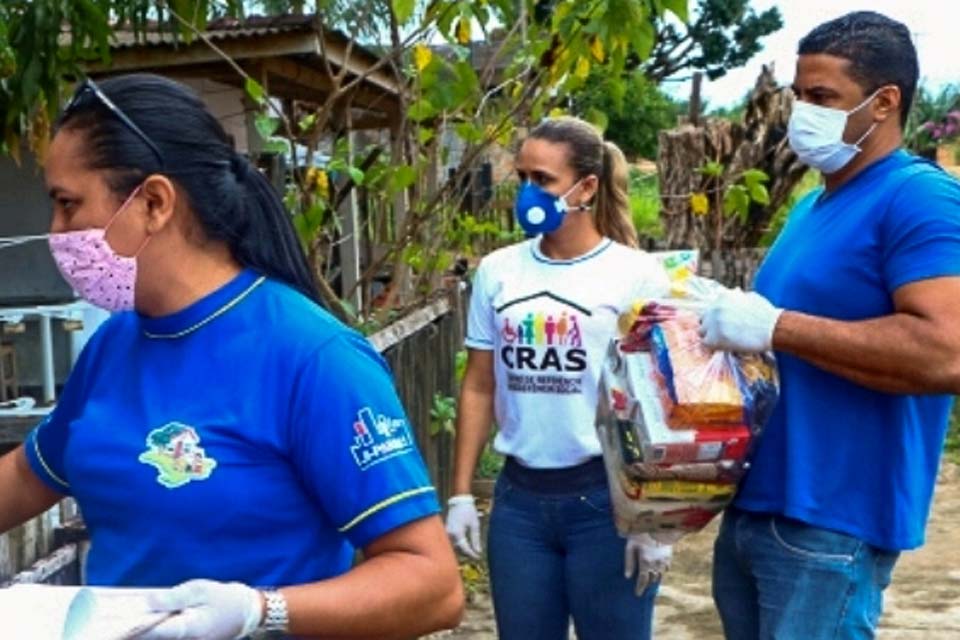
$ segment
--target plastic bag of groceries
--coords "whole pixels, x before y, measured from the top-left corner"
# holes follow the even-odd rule
[[[687,275],[675,280],[668,299],[639,301],[619,319],[619,337],[610,343],[601,376],[597,426],[610,486],[617,528],[622,535],[641,532],[679,535],[701,529],[730,502],[749,463],[750,451],[777,403],[779,385],[774,354],[741,354],[711,351],[702,345],[699,334],[699,316],[724,289],[719,283],[703,278]]]

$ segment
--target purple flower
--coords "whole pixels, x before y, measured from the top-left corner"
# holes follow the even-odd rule
[[[960,124],[960,110],[953,110],[947,114],[946,118]]]
[[[933,139],[938,140],[943,136],[943,127],[938,125],[932,130],[931,136]]]

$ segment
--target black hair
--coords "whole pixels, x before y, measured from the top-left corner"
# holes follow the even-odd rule
[[[87,142],[87,164],[92,168],[109,172],[107,183],[119,196],[126,196],[150,174],[164,174],[174,181],[184,193],[206,239],[225,242],[236,260],[242,265],[290,285],[319,304],[316,283],[289,215],[276,191],[265,176],[234,150],[231,138],[197,95],[189,88],[173,80],[152,74],[129,74],[103,80],[98,85],[103,94],[157,146],[159,153],[91,91],[80,93],[59,118],[55,128],[81,132]]]
[[[909,29],[903,24],[876,12],[861,11],[848,14],[817,26],[798,43],[798,55],[827,54],[848,60],[851,77],[868,95],[884,85],[893,84],[899,87],[901,95],[900,116],[901,128],[905,125],[918,82],[919,70],[917,55]]]

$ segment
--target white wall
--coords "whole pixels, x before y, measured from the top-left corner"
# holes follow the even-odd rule
[[[244,92],[240,89],[207,79],[173,77],[177,80],[193,88],[200,96],[208,108],[224,127],[227,133],[234,138],[237,150],[242,153],[259,150],[259,138],[253,129],[252,118],[256,110],[245,98]]]

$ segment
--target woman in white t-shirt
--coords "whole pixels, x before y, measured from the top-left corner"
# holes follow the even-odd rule
[[[489,561],[498,634],[502,640],[567,639],[571,616],[580,640],[620,638],[643,639],[651,636],[653,602],[661,574],[669,565],[671,550],[642,535],[624,541],[615,530],[599,441],[594,430],[599,374],[606,347],[615,333],[618,313],[639,298],[661,296],[669,287],[666,274],[653,257],[638,250],[627,199],[627,165],[622,153],[589,124],[573,117],[548,119],[533,129],[516,157],[516,169],[522,184],[515,203],[518,222],[532,239],[496,251],[482,259],[474,278],[467,333],[468,362],[459,402],[454,483],[446,527],[458,549],[476,558],[481,551],[478,514],[469,487],[493,421],[499,426],[493,447],[507,458],[497,482],[489,530]]]

